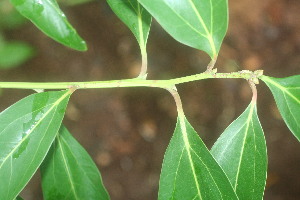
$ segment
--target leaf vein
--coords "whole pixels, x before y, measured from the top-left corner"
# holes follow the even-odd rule
[[[60,152],[61,153],[64,165],[64,167],[66,170],[68,177],[69,182],[70,182],[72,193],[73,193],[76,200],[78,199],[78,198],[75,187],[73,183],[74,182],[71,172],[70,174],[70,169],[64,153],[64,150],[61,144],[60,140],[60,136],[58,134],[57,136],[58,144]]]
[[[176,186],[176,182],[178,174],[179,166],[180,168],[180,163],[181,163],[184,151],[184,148],[182,148],[182,149],[179,161],[175,174],[175,178],[173,186],[172,197],[173,199],[174,197],[174,195]]]
[[[208,39],[207,35],[206,35],[203,33],[202,33],[199,31],[192,25],[187,21],[172,8],[167,4],[164,2],[175,15],[180,19],[189,27],[195,32],[205,38]]]
[[[2,161],[1,165],[0,166],[0,171],[2,167],[6,161],[18,148],[31,134],[35,129],[41,122],[55,107],[57,105],[70,93],[67,92],[54,103],[53,104],[49,109],[44,115],[34,126],[26,136],[20,140],[20,141],[11,151]]]
[[[241,165],[241,164],[243,157],[244,148],[246,140],[248,133],[249,126],[252,119],[252,116],[254,107],[254,103],[253,102],[250,108],[249,114],[247,119],[247,123],[245,124],[247,124],[244,135],[242,146],[241,152],[239,160],[239,162],[237,170],[236,177],[234,185],[234,189],[236,192],[236,190],[238,183],[239,173]]]
[[[198,194],[201,200],[202,198],[200,190],[200,187],[197,178],[194,166],[194,163],[192,159],[190,149],[191,149],[189,141],[187,134],[187,131],[185,122],[184,118],[181,118],[180,121],[181,126],[180,126],[182,131],[182,135],[184,142],[184,147],[185,147],[187,152],[190,165],[190,166],[192,170],[194,180],[197,190]]]

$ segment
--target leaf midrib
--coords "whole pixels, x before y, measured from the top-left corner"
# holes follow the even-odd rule
[[[245,124],[247,124],[246,127],[243,140],[241,152],[239,160],[238,169],[237,168],[236,178],[234,186],[234,187],[235,192],[238,184],[238,180],[240,173],[239,173],[241,166],[241,164],[243,157],[244,148],[246,140],[247,137],[250,124],[251,120],[252,122],[253,113],[255,105],[256,104],[252,102],[251,105],[249,113],[247,120]]]
[[[67,149],[68,148],[70,152],[70,153],[73,157],[77,164],[77,165],[81,170],[84,175],[85,173],[86,178],[87,176],[88,178],[87,180],[92,184],[90,184],[93,188],[94,186],[94,188],[96,192],[96,187],[92,182],[90,179],[88,174],[86,173],[87,171],[83,169],[81,164],[80,166],[80,164],[76,158],[76,155],[75,155],[70,147],[70,146],[66,140],[65,140],[64,136],[61,136],[61,138],[62,144],[63,142]],[[101,179],[100,173],[97,173],[97,176]],[[77,142],[76,140],[75,142]]]
[[[211,30],[209,31],[206,24],[205,24],[201,15],[198,11],[193,1],[191,0],[189,0],[189,2],[192,8],[200,22],[200,23],[203,27],[206,33],[206,37],[208,40],[210,44],[212,52],[213,52],[213,56],[216,56],[217,52],[216,54],[216,48],[212,37],[213,17],[213,9],[211,0],[210,1],[210,6],[211,4],[210,9],[211,17],[210,22],[211,26]]]
[[[141,49],[145,49],[145,44],[143,32],[143,27],[142,18],[142,14],[140,5],[137,1],[138,11],[137,15],[138,17],[139,32],[140,44],[141,42],[140,46],[141,44]]]
[[[274,81],[270,78],[266,76],[263,76],[262,79],[263,80],[267,82],[268,82],[281,90],[287,94],[299,104],[300,104],[300,100],[287,90],[288,89],[282,86],[276,82]]]
[[[59,145],[60,153],[61,153],[64,165],[65,168],[68,176],[68,179],[70,183],[72,189],[72,193],[73,193],[76,200],[78,200],[78,198],[75,187],[73,183],[74,181],[72,176],[70,172],[70,170],[68,166],[69,166],[65,156],[63,148],[60,140],[60,136],[58,135],[57,134],[58,147]]]
[[[21,180],[18,186],[21,184],[25,176],[28,171],[28,169],[31,167],[27,167],[27,168],[21,179],[22,181]],[[38,150],[40,146],[43,139],[45,138],[46,134],[44,134],[37,147],[36,150]],[[32,157],[30,164],[27,166],[31,166],[32,163],[34,159],[33,159],[36,155],[38,151],[35,151],[34,155]],[[54,115],[53,115],[50,121],[51,122],[53,119]],[[50,129],[49,128],[50,123],[49,124],[46,130]],[[56,106],[56,108],[55,111],[57,108]],[[33,177],[33,174],[32,175]]]
[[[184,18],[180,15],[173,9],[167,4],[165,4],[167,3],[163,1],[163,2],[165,5],[166,6],[179,18],[195,32],[203,37],[206,37],[204,38],[208,39],[208,36],[203,33],[199,32],[196,28],[186,21],[185,18]]]
[[[215,181],[215,180],[212,175],[210,169],[209,171],[209,167],[207,167],[207,166],[202,160],[200,156],[198,156],[198,155],[194,149],[192,147],[191,149],[196,156],[202,163],[204,165],[210,176],[213,181],[214,184],[218,190],[219,193],[222,198],[223,196],[220,190],[219,189],[218,185]]]
[[[189,161],[192,171],[194,180],[197,190],[198,195],[200,199],[201,200],[203,199],[200,191],[200,187],[198,182],[195,170],[193,161],[191,156],[190,149],[191,149],[188,138],[187,133],[186,125],[184,116],[180,116],[179,120],[181,132],[182,132],[182,136],[184,141],[184,146],[187,152]]]
[[[17,118],[13,120],[13,121],[6,125],[4,129],[0,132],[0,137],[1,135],[7,128],[8,127],[12,124],[25,116],[41,110],[48,106],[53,105],[53,103],[52,103],[50,104],[49,104],[40,108],[37,109],[28,113],[24,114],[24,115]]]
[[[182,131],[184,143],[184,148],[186,149],[188,156],[188,157],[192,171],[194,180],[195,182],[196,188],[197,186],[198,195],[200,199],[203,199],[201,193],[199,184],[197,178],[196,171],[195,173],[194,163],[191,155],[191,151],[192,151],[205,167],[209,174],[220,195],[221,196],[223,196],[215,180],[211,174],[211,173],[209,169],[206,165],[198,155],[196,151],[190,146],[190,143],[187,134],[187,130],[186,128],[184,119],[180,119],[180,126]],[[183,124],[182,122],[183,120]]]
[[[56,106],[62,101],[63,101],[64,98],[69,95],[69,92],[67,92],[55,102],[52,104],[48,104],[51,105],[52,105],[49,109],[44,115],[44,116],[40,118],[40,119],[31,130],[26,136],[22,138],[18,144],[18,145],[15,146],[11,151],[3,160],[3,161],[0,166],[0,171],[2,167],[6,161],[18,148],[31,134],[35,129],[41,122],[54,108]],[[20,118],[22,118],[21,116]]]
[[[143,24],[142,19],[143,21],[142,14],[142,9],[140,4],[137,0],[137,10],[136,8],[132,3],[130,0],[127,0],[127,1],[130,5],[134,11],[137,15],[138,21],[137,19],[138,23],[138,39],[140,46],[141,49],[145,49],[145,39],[143,33]]]
[[[192,0],[188,0],[193,10],[197,17],[200,22],[200,23],[203,27],[207,35],[207,36],[211,35],[211,34],[203,20],[202,16],[201,16],[196,7],[196,6]]]

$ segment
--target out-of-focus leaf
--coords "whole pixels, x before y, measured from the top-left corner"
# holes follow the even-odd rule
[[[261,76],[260,79],[264,81],[270,89],[275,99],[276,103],[281,115],[288,127],[298,140],[300,141],[300,85],[300,75],[293,76],[284,78],[276,78],[265,76]]]
[[[2,34],[1,33],[0,31],[0,49],[3,48],[6,43],[6,42]]]
[[[51,92],[37,93],[26,97],[0,113],[0,187],[0,199],[14,199],[21,191],[33,175],[45,157],[58,131],[62,121],[67,103],[71,92],[69,91]]]
[[[56,1],[57,0],[10,0],[17,10],[24,16],[29,19],[41,30],[47,35],[53,39],[71,48],[81,51],[87,50],[86,44],[67,20],[64,13],[60,9]]]
[[[4,16],[0,18],[0,28],[7,29],[13,29],[17,28],[22,25],[27,21],[26,18],[25,18],[17,12],[13,12],[8,15]]]
[[[251,103],[241,116],[238,117],[224,132],[213,146],[211,150],[212,155],[214,156],[216,160],[225,172],[240,200],[259,199],[263,199],[263,195],[266,181],[267,169],[267,162],[266,145],[263,131],[258,118],[256,108],[256,102],[251,102]]]
[[[54,141],[46,158],[41,166],[43,192],[45,200],[60,199],[72,199],[76,200],[87,199],[95,199],[108,200],[109,198],[108,194],[103,184],[101,176],[96,166],[91,158],[85,150],[72,136],[64,126],[62,126]]]
[[[33,48],[29,45],[23,42],[19,42],[15,41],[16,42],[7,42],[0,46],[0,69],[7,69],[16,67],[20,65],[29,59],[33,57],[34,53],[34,52]]]
[[[162,26],[170,35],[180,42],[187,45],[204,51],[209,54],[212,59],[213,59],[217,56],[223,39],[226,33],[228,24],[228,5],[227,0],[152,0],[138,0],[149,12]]]
[[[94,1],[96,0],[58,0],[59,3],[63,3],[62,4],[71,6],[78,5]]]
[[[145,10],[137,0],[107,0],[108,3],[114,12],[127,26],[132,32],[135,36],[141,48],[141,49],[146,47],[148,36],[150,30],[151,20],[152,19],[150,14]]]
[[[19,196],[17,196],[15,200],[23,200],[23,198]]]
[[[0,3],[0,28],[7,29],[13,29],[18,27],[23,24],[26,20],[24,17],[17,12],[9,1],[10,0],[1,0]]]
[[[184,116],[178,118],[176,129],[168,147],[164,158],[160,180],[159,187],[159,200],[173,199],[184,200],[182,199],[193,200],[214,200],[227,199],[229,200],[238,199],[228,179],[223,171],[208,150],[205,145],[192,127],[188,122]]]

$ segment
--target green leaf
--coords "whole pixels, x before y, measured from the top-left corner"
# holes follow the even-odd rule
[[[137,0],[107,0],[108,3],[111,8],[114,12],[127,26],[132,32],[135,36],[141,48],[141,49],[146,47],[147,40],[150,29],[151,21],[151,16],[140,4]]]
[[[0,69],[7,69],[16,67],[20,65],[29,59],[33,57],[34,53],[34,51],[32,47],[26,43],[20,42],[14,41],[16,42],[7,42],[0,46]]]
[[[85,150],[72,136],[64,126],[62,126],[54,141],[46,158],[41,166],[43,192],[45,200],[60,199],[72,199],[76,200],[87,199],[97,199],[106,200],[110,199],[106,190],[103,184],[101,176],[96,166],[91,158]]]
[[[204,51],[209,54],[213,60],[218,54],[223,39],[226,33],[228,25],[228,5],[227,0],[155,0],[138,0],[162,26],[170,35],[180,42],[187,45]]]
[[[64,45],[77,50],[82,51],[88,50],[86,44],[77,33],[76,31],[70,24],[67,20],[64,14],[60,9],[56,1],[54,0],[10,0],[17,10],[24,16],[29,19],[41,30],[47,35],[58,42]]]
[[[15,200],[23,200],[23,198],[19,196],[17,196]]]
[[[184,116],[179,116],[174,134],[167,149],[164,159],[162,169],[159,186],[159,200],[173,199],[180,200],[186,199],[189,200],[200,200],[205,199],[214,200],[231,199],[229,200],[238,199],[226,175],[210,153],[203,142],[189,123]]]
[[[275,99],[276,103],[281,115],[288,127],[298,140],[300,141],[300,117],[299,119],[300,113],[300,75],[293,76],[284,78],[276,78],[265,76],[261,76],[260,79],[264,81],[270,89]]]
[[[31,178],[39,166],[46,155],[60,127],[71,91],[57,91],[55,92],[46,92],[33,94],[21,100],[2,112],[0,115],[0,184],[0,199],[14,199],[20,192]]]
[[[256,103],[252,102],[247,108],[224,132],[213,146],[211,152],[228,177],[240,200],[257,199],[263,199],[263,195],[266,181],[267,171],[267,158],[265,138],[257,114]]]

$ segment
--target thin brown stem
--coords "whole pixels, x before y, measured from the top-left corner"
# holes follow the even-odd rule
[[[175,101],[179,117],[180,115],[181,117],[184,113],[183,110],[182,103],[179,93],[178,94],[177,90],[175,86],[171,88],[167,88],[167,89],[171,94],[173,97]]]
[[[256,85],[251,79],[249,80],[248,81],[248,82],[252,91],[252,102],[255,103],[257,102],[257,92]]]
[[[207,67],[207,71],[206,69],[207,72],[212,72],[213,69],[215,65],[217,59],[215,58],[213,58],[210,62]]]

